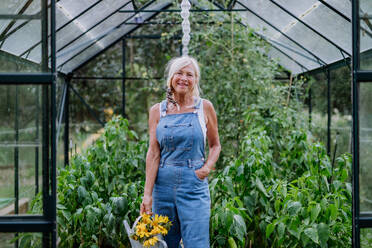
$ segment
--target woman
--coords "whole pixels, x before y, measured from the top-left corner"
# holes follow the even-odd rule
[[[169,61],[167,68],[168,75],[167,82],[167,99],[155,105],[150,109],[149,120],[150,143],[146,159],[146,180],[143,200],[140,211],[150,214],[154,213],[168,216],[172,222],[172,227],[165,239],[169,248],[178,248],[182,237],[184,248],[209,248],[209,234],[210,200],[207,177],[212,169],[218,158],[221,148],[219,140],[216,114],[211,101],[199,98],[199,91],[200,69],[195,59],[187,56],[182,56]],[[208,140],[209,150],[209,155],[206,161],[204,151],[206,140]]]

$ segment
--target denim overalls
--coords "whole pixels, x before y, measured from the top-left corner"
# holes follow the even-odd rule
[[[181,237],[185,248],[209,248],[210,197],[207,178],[201,180],[196,176],[195,171],[204,165],[204,156],[205,136],[203,133],[198,114],[202,113],[202,99],[194,99],[197,103],[193,112],[166,115],[167,105],[167,100],[162,101],[160,105],[161,116],[156,131],[156,136],[160,146],[161,157],[158,171],[153,193],[153,212],[156,214],[167,215],[173,223],[171,229],[165,239],[169,248],[178,248]]]

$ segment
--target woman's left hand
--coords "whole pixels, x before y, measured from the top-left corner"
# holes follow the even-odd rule
[[[209,174],[210,173],[210,169],[206,166],[203,166],[203,167],[197,170],[195,170],[195,172],[197,176],[200,180],[204,180]]]

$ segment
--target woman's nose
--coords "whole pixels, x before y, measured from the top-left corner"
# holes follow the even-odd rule
[[[185,74],[181,74],[180,78],[184,80],[187,80],[187,76]]]

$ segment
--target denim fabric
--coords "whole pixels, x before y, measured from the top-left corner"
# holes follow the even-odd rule
[[[210,197],[207,178],[200,180],[194,172],[203,166],[204,162],[204,139],[196,110],[194,112],[179,114],[162,114],[157,127],[157,138],[160,145],[161,153],[161,158],[153,193],[153,212],[157,214],[167,215],[173,223],[171,230],[165,238],[169,248],[178,248],[181,237],[185,248],[209,248],[209,242]],[[166,113],[166,102],[163,101],[161,105],[162,113]],[[196,108],[200,107],[201,101],[200,100]]]

